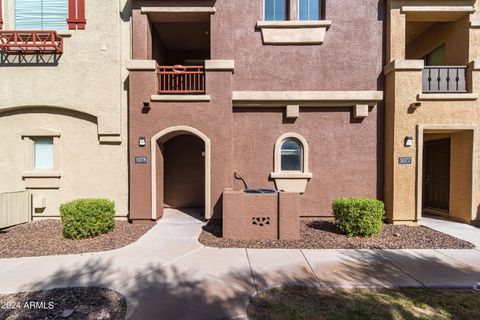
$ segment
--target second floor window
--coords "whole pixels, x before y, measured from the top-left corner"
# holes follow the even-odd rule
[[[320,20],[322,16],[322,0],[299,0],[299,20]]]
[[[18,30],[67,30],[68,5],[68,0],[15,0],[15,28]]]
[[[265,10],[264,8],[265,16],[265,20],[268,21],[283,21],[287,20],[287,4],[288,0],[265,0],[264,5],[265,3]]]
[[[302,156],[303,152],[301,143],[297,140],[292,138],[287,138],[289,139],[284,140],[281,146],[281,171],[303,171],[303,161]]]

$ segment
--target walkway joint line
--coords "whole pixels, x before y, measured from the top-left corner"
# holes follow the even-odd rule
[[[255,278],[251,264],[250,259],[248,254],[248,250],[246,247],[245,249],[247,260],[249,265],[252,278],[256,293],[258,293],[259,292]]]
[[[427,288],[427,286],[419,280],[414,277],[406,271],[402,269],[398,266],[394,264],[391,260],[379,254],[376,250],[371,250],[382,259],[387,261],[389,263],[395,268],[406,275],[411,278],[425,288]]]
[[[306,262],[313,274],[315,278],[317,283],[317,287],[322,287],[322,285],[313,268],[308,260],[305,255],[302,249],[299,249]]]

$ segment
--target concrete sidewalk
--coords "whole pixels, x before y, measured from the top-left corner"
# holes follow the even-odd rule
[[[128,319],[211,319],[244,318],[246,305],[251,295],[270,287],[297,284],[310,286],[335,287],[475,287],[480,280],[480,250],[300,250],[220,249],[205,247],[196,241],[203,223],[192,215],[187,215],[175,210],[167,210],[165,217],[137,242],[123,248],[107,252],[80,255],[9,259],[0,259],[0,292],[4,293],[76,286],[99,286],[112,288],[125,295],[128,303]]]

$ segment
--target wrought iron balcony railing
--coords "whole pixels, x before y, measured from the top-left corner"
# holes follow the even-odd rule
[[[463,93],[467,92],[466,79],[467,66],[426,66],[423,71],[423,82],[422,80],[423,93]]]

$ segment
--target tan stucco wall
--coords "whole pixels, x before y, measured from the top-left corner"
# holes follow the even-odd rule
[[[406,45],[406,59],[420,59],[435,49],[445,44],[445,61],[446,65],[464,65],[469,62],[469,16],[465,15],[464,17],[454,22],[437,23],[417,38],[410,43]]]
[[[404,1],[391,0],[387,4],[387,51],[386,94],[385,169],[385,200],[388,220],[396,222],[404,222],[415,221],[421,217],[421,174],[422,164],[419,156],[423,156],[419,146],[426,133],[450,133],[452,138],[450,214],[465,221],[477,220],[478,191],[475,185],[478,175],[478,158],[472,163],[473,155],[479,144],[478,138],[474,134],[480,121],[480,101],[471,97],[463,99],[459,98],[455,100],[442,99],[435,101],[420,101],[418,95],[422,93],[422,71],[418,63],[404,59],[419,59],[443,43],[446,43],[446,65],[466,65],[480,57],[480,28],[470,28],[470,21],[480,19],[479,6],[478,1],[470,0],[449,1],[415,0]],[[457,18],[452,18],[453,10],[443,14],[444,18],[454,20],[435,25],[407,46],[406,41],[406,24],[409,17],[401,11],[402,6],[428,7],[441,6],[473,6],[477,12],[459,14]],[[469,84],[474,94],[480,92],[480,75],[471,66],[467,72]],[[434,20],[443,15],[432,12],[414,16],[412,20]],[[399,165],[399,157],[412,157],[412,165]],[[414,137],[414,145],[410,147],[403,146],[406,136]],[[414,103],[422,104],[417,109],[411,108]],[[394,66],[396,61],[397,70],[391,71]],[[431,128],[444,128],[435,130]]]
[[[450,169],[451,173],[450,186],[450,208],[449,213],[451,217],[469,222],[471,219],[472,201],[471,197],[472,193],[472,159],[473,131],[463,131],[451,135],[451,160]]]
[[[44,214],[57,215],[59,203],[82,197],[105,197],[116,201],[117,215],[125,217],[128,213],[127,107],[127,94],[125,82],[128,75],[125,65],[131,54],[129,7],[126,0],[86,0],[86,30],[74,30],[65,32],[72,35],[64,38],[64,52],[57,65],[16,65],[0,66],[0,122],[1,149],[0,158],[0,193],[25,189],[25,183],[22,178],[25,154],[19,133],[42,126],[61,132],[60,142],[60,170],[62,174],[59,190],[35,190],[32,194],[46,197],[47,207]],[[3,9],[5,21],[4,30],[14,30],[13,14],[14,0],[5,0]]]
[[[21,190],[25,190],[25,183],[22,179],[22,172],[26,170],[24,161],[26,156],[25,139],[21,138],[22,133],[33,128],[47,128],[59,132],[59,169],[61,176],[59,183],[60,189],[31,189],[34,198],[46,198],[46,208],[44,212],[34,215],[38,217],[53,216],[58,215],[58,208],[61,203],[78,198],[93,197],[107,198],[115,201],[117,216],[125,216],[127,212],[127,196],[126,173],[128,169],[125,160],[125,151],[123,147],[116,145],[102,145],[98,143],[97,128],[94,118],[75,112],[39,109],[31,109],[6,112],[0,114],[0,148],[1,152],[0,161],[0,193]]]

